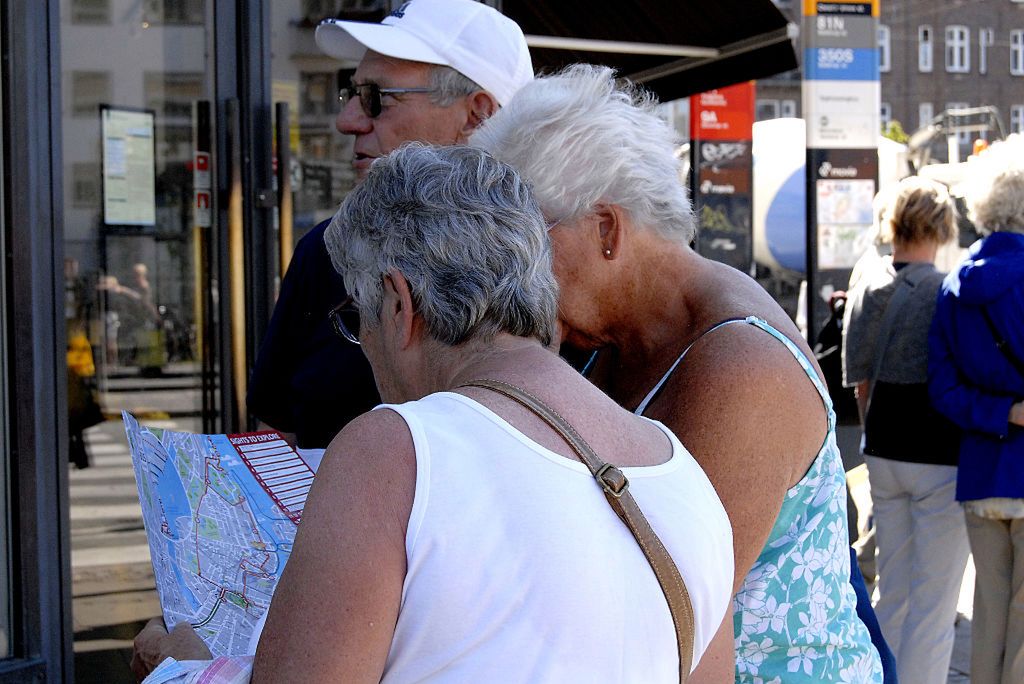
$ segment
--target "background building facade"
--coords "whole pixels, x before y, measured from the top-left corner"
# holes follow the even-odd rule
[[[1024,131],[1024,0],[955,0],[948,2],[925,2],[921,0],[882,0],[878,40],[881,87],[880,117],[883,125],[897,120],[908,134],[945,110],[986,105],[998,108],[1006,133]],[[757,120],[802,115],[799,72],[790,72],[758,81]],[[801,5],[794,0],[775,0],[776,5],[793,24],[800,25]],[[971,139],[964,134],[961,138],[961,155],[970,151]]]

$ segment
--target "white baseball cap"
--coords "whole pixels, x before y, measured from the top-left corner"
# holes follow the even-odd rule
[[[327,19],[316,28],[316,43],[322,51],[335,58],[359,61],[368,49],[386,56],[412,61],[449,66],[472,80],[494,96],[500,105],[506,105],[517,90],[533,78],[533,69],[528,47],[521,29],[516,23],[496,10],[475,0],[412,0],[403,4],[379,24]]]

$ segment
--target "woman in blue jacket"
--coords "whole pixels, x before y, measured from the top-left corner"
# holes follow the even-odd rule
[[[988,236],[972,247],[966,260],[943,281],[930,333],[929,388],[933,405],[963,429],[958,468],[957,498],[964,506],[969,539],[977,572],[972,631],[971,679],[973,684],[1024,682],[1024,244],[1024,242],[1024,138],[995,145],[978,163],[984,166],[997,165],[985,177],[990,178],[967,196],[976,227]]]

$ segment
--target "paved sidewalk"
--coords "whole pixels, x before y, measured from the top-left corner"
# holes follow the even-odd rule
[[[91,461],[90,468],[70,471],[74,643],[76,680],[79,684],[135,682],[129,668],[132,640],[148,619],[160,615],[160,611],[130,456],[121,420],[103,422],[85,433]]]

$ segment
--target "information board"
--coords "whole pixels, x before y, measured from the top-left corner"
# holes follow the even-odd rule
[[[154,226],[156,221],[155,180],[155,114],[151,111],[135,110],[103,106],[101,110],[101,127],[103,178],[103,220],[106,225],[123,226]]]

